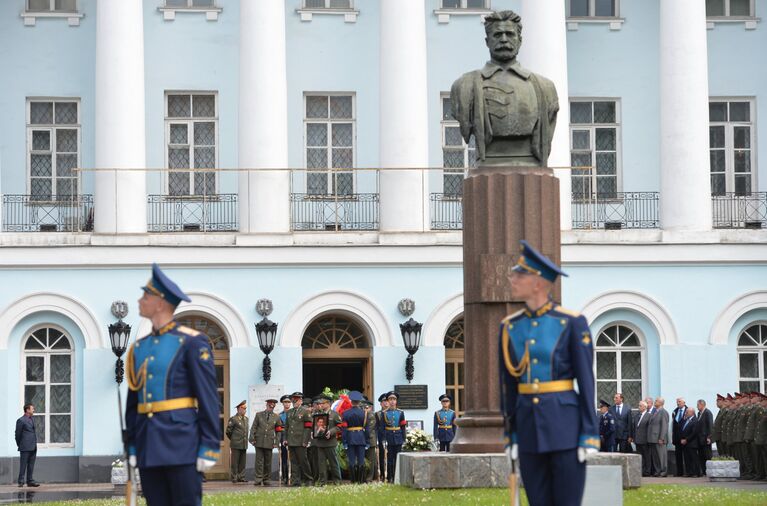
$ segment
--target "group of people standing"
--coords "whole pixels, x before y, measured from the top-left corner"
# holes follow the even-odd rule
[[[719,454],[734,458],[740,462],[740,479],[767,481],[767,396],[757,392],[729,394],[727,396],[717,395],[717,405],[719,410],[713,425],[713,431],[711,437],[716,443]]]
[[[229,419],[225,435],[230,439],[231,457],[230,479],[234,483],[245,483],[246,452],[250,443],[256,450],[254,486],[269,486],[272,472],[272,452],[275,447],[280,449],[280,480],[283,485],[298,486],[337,484],[341,483],[341,468],[336,451],[339,440],[346,451],[350,482],[363,483],[377,480],[393,482],[397,456],[406,440],[407,424],[404,411],[397,408],[398,393],[392,391],[379,395],[380,410],[374,411],[374,404],[357,391],[352,391],[348,395],[351,406],[340,414],[331,408],[331,398],[324,394],[311,398],[298,391],[279,399],[283,406],[281,414],[274,413],[278,399],[267,399],[265,409],[257,413],[251,425],[246,415],[247,407],[245,400],[237,405],[237,413]],[[455,412],[450,409],[450,397],[444,394],[440,398],[443,408],[435,413],[435,439],[439,440],[441,448],[447,452],[454,433]]]
[[[697,410],[687,406],[683,397],[676,400],[677,407],[670,414],[665,408],[665,400],[661,397],[653,399],[649,397],[639,402],[637,412],[633,412],[631,407],[624,404],[624,396],[620,393],[615,393],[613,406],[600,399],[600,429],[601,451],[606,452],[637,453],[642,456],[642,476],[664,477],[668,475],[667,456],[668,434],[671,427],[671,441],[675,449],[676,476],[696,477],[705,475],[706,463],[712,456],[712,432],[714,428],[713,416],[703,399],[697,400]]]

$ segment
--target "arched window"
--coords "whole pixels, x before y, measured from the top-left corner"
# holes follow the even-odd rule
[[[738,349],[739,391],[744,392],[756,391],[762,393],[767,392],[767,323],[762,322],[747,327],[740,335],[738,341]]]
[[[23,345],[23,373],[24,403],[32,403],[35,408],[34,422],[36,429],[38,444],[48,446],[73,446],[74,437],[73,422],[73,347],[71,339],[58,328],[44,327],[33,331],[26,338]]]
[[[620,391],[624,397],[624,402],[633,407],[643,398],[643,368],[645,351],[643,340],[635,329],[625,324],[615,323],[607,326],[600,331],[596,341],[595,351],[596,393],[596,403],[603,399],[612,404],[615,393]]]
[[[335,350],[369,348],[368,340],[365,333],[360,326],[350,319],[335,315],[331,315],[317,319],[308,327],[302,340],[302,348],[307,349]]]
[[[445,363],[446,393],[453,398],[452,407],[459,416],[464,414],[465,408],[465,402],[464,393],[465,389],[464,370],[465,353],[464,348],[464,319],[461,317],[451,324],[445,334],[444,340],[445,352]]]

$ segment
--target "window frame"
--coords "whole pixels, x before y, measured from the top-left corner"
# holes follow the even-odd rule
[[[724,4],[724,15],[709,16],[707,11],[706,14],[706,19],[709,20],[719,21],[726,20],[750,20],[755,19],[756,15],[755,6],[755,0],[749,0],[749,14],[744,16],[745,15],[738,15],[734,16],[730,14],[731,6],[731,0],[723,0]]]
[[[219,15],[223,9],[218,4],[218,0],[212,0],[212,6],[196,6],[192,5],[192,0],[186,0],[187,6],[167,6],[167,0],[163,0],[162,5],[156,9],[163,14],[163,19],[167,21],[175,21],[176,12],[187,13],[205,13],[207,21],[217,21]]]
[[[751,176],[750,191],[741,195],[745,196],[758,192],[758,172],[757,125],[755,117],[757,112],[756,98],[752,96],[742,97],[713,97],[709,98],[709,106],[713,103],[727,103],[727,121],[711,121],[710,116],[708,124],[710,137],[711,128],[717,126],[723,126],[725,137],[724,149],[725,153],[725,194],[714,193],[713,183],[711,187],[711,197],[724,196],[728,194],[740,194],[735,192],[735,167],[734,128],[748,126],[750,130],[749,150],[751,155],[750,160],[750,172]],[[730,121],[729,116],[730,103],[749,102],[749,122]],[[711,147],[709,142],[709,153],[714,149],[721,149]],[[709,162],[709,179],[712,174]]]
[[[36,414],[33,416],[45,416],[45,443],[37,443],[38,449],[61,448],[72,448],[76,447],[75,434],[77,406],[76,389],[76,352],[74,339],[64,328],[58,325],[49,323],[44,323],[32,327],[26,332],[20,346],[20,364],[20,396],[23,404],[31,400],[26,399],[25,390],[26,385],[45,385],[46,412],[41,415]],[[51,385],[50,378],[50,359],[51,355],[68,355],[70,359],[70,441],[66,443],[50,443],[50,418],[52,414],[50,410],[50,389]],[[52,329],[58,331],[69,342],[70,348],[65,352],[49,349],[26,351],[25,346],[34,333],[43,329]],[[44,357],[45,380],[41,382],[26,382],[26,357]],[[60,416],[65,413],[55,413]]]
[[[58,202],[57,178],[57,130],[75,130],[77,137],[77,159],[76,168],[82,167],[82,124],[81,99],[77,97],[27,97],[25,114],[26,120],[26,191],[32,202]],[[31,160],[33,154],[51,154],[51,192],[49,200],[39,199],[32,199],[32,164]],[[48,124],[36,123],[32,125],[31,109],[32,103],[44,103],[49,101],[52,105],[52,123]],[[56,103],[75,103],[77,108],[77,118],[76,123],[69,124],[61,123],[56,123]],[[49,131],[49,151],[33,150],[33,136],[36,131]],[[77,171],[75,176],[68,178],[76,181],[78,191],[70,196],[74,199],[83,193],[81,172]],[[70,152],[61,152],[65,154],[73,154]]]
[[[470,7],[467,5],[469,0],[460,0],[460,6],[458,7],[445,6],[444,3],[447,0],[438,0],[438,11],[449,11],[453,12],[458,11],[470,11],[475,12],[486,11],[491,10],[491,0],[483,0],[483,7]]]
[[[595,14],[596,10],[596,0],[588,0],[588,14],[585,16],[575,16],[571,15],[571,0],[566,1],[566,18],[576,20],[613,20],[620,19],[620,0],[611,0],[614,2],[615,10],[614,14],[610,16],[598,16]]]
[[[598,405],[599,399],[599,391],[598,387],[599,383],[616,382],[616,392],[626,393],[622,387],[623,380],[621,366],[622,360],[621,358],[622,352],[640,352],[640,400],[644,399],[648,390],[648,368],[647,359],[648,349],[647,340],[643,332],[634,324],[625,320],[614,320],[602,326],[596,333],[592,334],[593,340],[593,363],[595,403]],[[622,326],[627,328],[632,331],[637,338],[640,344],[639,346],[623,346],[619,345],[611,346],[598,346],[597,342],[602,333],[608,329],[616,326]],[[616,356],[616,379],[598,379],[597,372],[597,362],[598,352],[607,353],[612,351]],[[634,379],[627,379],[626,381],[637,381]]]
[[[616,128],[616,136],[615,191],[616,195],[623,192],[622,179],[622,108],[621,99],[617,97],[569,97],[569,107],[575,102],[582,103],[591,103],[592,123],[573,123],[571,114],[569,126],[569,146],[571,158],[574,151],[573,144],[573,135],[575,130],[588,130],[590,137],[590,149],[592,167],[590,177],[591,190],[586,201],[591,201],[592,196],[596,196],[597,200],[612,200],[612,197],[601,196],[598,191],[598,175],[596,169],[596,128]],[[594,123],[593,111],[595,102],[613,102],[615,106],[615,123]],[[583,202],[583,199],[577,199],[573,196],[573,202]],[[598,152],[611,152],[605,149]],[[582,148],[576,151],[586,152]],[[572,176],[570,177],[585,177],[580,175]]]
[[[470,151],[474,150],[475,154],[475,163],[476,161],[476,140],[473,148],[461,137],[461,149],[463,153],[464,165],[462,169],[445,167],[445,150],[458,151],[458,146],[450,146],[446,145],[446,128],[460,128],[459,122],[454,119],[445,119],[444,108],[444,103],[445,99],[450,99],[450,92],[441,92],[439,106],[441,120],[440,121],[441,148],[442,168],[442,192],[444,198],[461,198],[462,193],[447,193],[445,190],[445,178],[449,175],[454,175],[461,172],[464,179],[467,177],[468,170],[472,169]]]
[[[24,5],[24,9],[20,15],[25,26],[35,26],[38,18],[54,18],[67,19],[69,26],[80,26],[80,21],[84,16],[81,10],[81,0],[75,0],[75,10],[55,10],[55,0],[49,0],[49,9],[43,10],[31,10],[29,4],[29,0],[25,0]]]
[[[314,14],[325,15],[335,15],[344,16],[344,23],[356,23],[360,11],[356,8],[356,4],[355,0],[349,0],[349,7],[338,8],[336,7],[330,7],[330,0],[324,0],[325,7],[317,7],[307,6],[307,0],[301,0],[300,6],[295,12],[299,15],[302,22],[312,22]]]
[[[56,0],[49,0],[49,8],[44,10],[34,10],[30,8],[30,0],[25,0],[25,13],[31,13],[64,14],[68,15],[75,14],[80,12],[80,0],[74,0],[75,4],[74,10],[70,10],[56,9],[55,4]]]
[[[170,195],[170,175],[169,171],[163,171],[163,177],[162,186],[164,190],[164,195],[175,197],[194,198],[214,196],[219,194],[219,153],[220,149],[219,126],[219,100],[218,91],[165,90],[163,106],[164,106],[164,130],[165,134],[164,145],[164,167],[170,170],[169,163],[170,135],[171,125],[185,124],[187,128],[187,144],[189,151],[190,178],[189,179],[190,193],[185,195]],[[191,172],[194,165],[194,123],[214,122],[214,165],[212,169],[214,176],[214,191],[211,195],[206,193],[200,194],[194,194],[195,172]],[[188,95],[190,99],[190,116],[186,118],[180,117],[171,117],[168,112],[169,96]],[[193,102],[194,96],[213,96],[215,112],[214,117],[194,117],[193,112]]]
[[[767,364],[765,358],[767,354],[767,344],[747,345],[740,345],[739,342],[744,333],[753,327],[758,326],[767,326],[767,320],[756,320],[746,325],[738,334],[736,342],[736,350],[737,360],[736,364],[737,370],[737,379],[739,390],[742,382],[759,382],[759,392],[763,393],[767,392],[767,388],[765,385],[767,382]],[[753,354],[757,355],[757,372],[759,376],[756,378],[745,378],[741,376],[740,367],[741,355],[745,354]]]
[[[357,165],[357,109],[356,92],[348,91],[320,92],[313,92],[304,91],[302,101],[303,113],[302,134],[303,150],[302,154],[303,160],[305,193],[319,198],[326,197],[351,198],[358,193],[357,173],[354,169]],[[326,194],[313,193],[309,192],[309,172],[315,172],[320,173],[324,170],[308,167],[307,149],[320,146],[307,146],[307,132],[309,124],[327,124],[327,130],[327,167],[324,171],[327,175],[326,188]],[[349,171],[337,170],[332,167],[332,127],[333,123],[351,123],[352,129],[352,166]],[[352,107],[352,118],[330,118],[329,108],[327,118],[307,118],[307,97],[328,97],[328,106],[330,97],[351,97]],[[333,174],[352,173],[352,190],[350,194],[338,194],[333,183]],[[348,149],[348,147],[339,146],[337,148]]]

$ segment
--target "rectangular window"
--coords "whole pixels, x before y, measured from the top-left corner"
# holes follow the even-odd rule
[[[735,17],[736,18],[755,17],[755,4],[754,0],[706,0],[706,16],[710,18]]]
[[[172,8],[210,8],[215,7],[215,0],[165,0],[165,7]]]
[[[27,12],[43,12],[66,13],[72,13],[77,12],[77,0],[27,0]]]
[[[572,195],[575,200],[589,200],[595,198],[614,198],[619,190],[618,180],[620,157],[620,117],[619,102],[615,100],[585,100],[577,99],[570,102],[570,117],[572,181]]]
[[[27,141],[29,184],[29,192],[33,200],[62,200],[76,196],[79,189],[79,176],[75,169],[80,166],[80,153],[81,131],[79,116],[79,99],[28,99]]]
[[[305,147],[305,165],[307,169],[307,193],[315,195],[352,195],[354,191],[354,181],[352,169],[355,163],[356,125],[355,114],[355,94],[325,94],[305,93],[305,133],[304,137]]]
[[[468,169],[476,166],[477,155],[476,150],[475,139],[472,135],[468,144],[464,140],[461,134],[459,123],[453,118],[452,109],[449,93],[441,93],[442,120],[441,124],[443,164],[443,193],[447,196],[462,196],[462,185],[465,173]]]
[[[303,9],[343,9],[348,10],[353,8],[353,0],[304,0]]]
[[[709,104],[710,164],[711,190],[713,195],[721,195],[734,192],[739,195],[749,194],[755,186],[753,166],[755,154],[753,148],[755,137],[753,120],[754,112],[754,101],[746,99],[712,99]]]
[[[166,166],[170,169],[211,169],[211,172],[193,172],[187,171],[169,172],[167,180],[167,195],[175,196],[198,195],[216,195],[216,182],[215,169],[217,165],[217,106],[215,93],[188,93],[166,92]]]
[[[619,17],[619,0],[568,0],[568,17]]]
[[[490,8],[490,0],[441,0],[440,8],[448,10],[451,9],[473,9],[486,10]]]

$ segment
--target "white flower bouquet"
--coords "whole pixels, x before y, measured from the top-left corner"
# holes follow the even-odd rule
[[[403,451],[432,451],[434,444],[433,437],[420,429],[409,429],[407,433],[405,444],[403,446]]]

